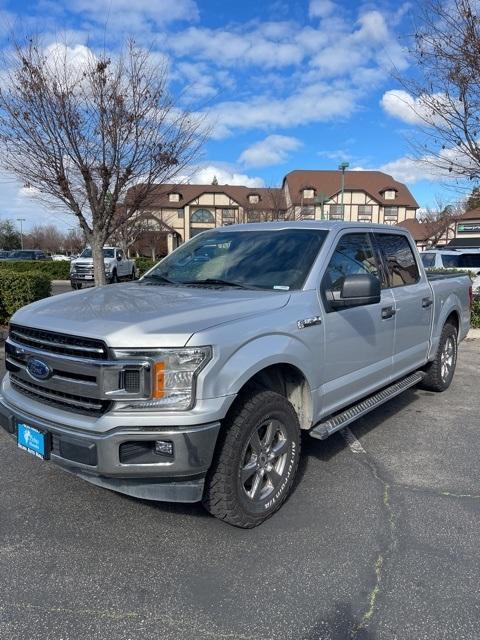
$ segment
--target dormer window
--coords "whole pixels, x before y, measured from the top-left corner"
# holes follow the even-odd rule
[[[386,189],[383,194],[385,200],[394,200],[396,197],[396,190],[392,189]]]
[[[303,198],[306,199],[310,199],[314,198],[315,190],[312,188],[307,188],[303,189]]]
[[[255,204],[259,203],[260,199],[260,196],[257,194],[249,194],[248,199],[248,200],[250,204]]]
[[[179,202],[180,200],[180,194],[178,193],[170,193],[169,196],[169,202]]]

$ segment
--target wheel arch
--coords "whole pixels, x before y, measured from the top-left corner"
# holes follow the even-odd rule
[[[313,401],[311,387],[304,373],[296,366],[287,362],[278,362],[264,367],[253,374],[242,385],[238,391],[236,402],[240,401],[243,394],[253,389],[268,390],[278,393],[290,401],[296,412],[302,429],[309,429],[313,423]]]

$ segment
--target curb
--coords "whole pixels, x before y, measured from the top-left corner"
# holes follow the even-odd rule
[[[70,284],[70,280],[52,280],[51,283],[55,285],[65,285]]]
[[[473,329],[470,329],[466,337],[467,339],[472,340],[480,339],[480,329],[475,328],[471,328]]]

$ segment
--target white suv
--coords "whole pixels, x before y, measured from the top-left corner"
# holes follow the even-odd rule
[[[476,296],[480,296],[480,249],[465,249],[453,250],[443,249],[441,250],[428,250],[421,253],[421,258],[425,269],[441,268],[462,271],[468,271],[473,272],[476,276],[473,282],[473,291]]]

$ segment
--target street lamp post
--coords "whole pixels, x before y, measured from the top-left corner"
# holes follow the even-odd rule
[[[22,251],[24,247],[23,238],[23,224],[21,224],[27,220],[24,218],[17,218],[17,220],[20,224],[20,231],[21,247]]]
[[[342,217],[344,217],[344,198],[345,176],[345,170],[349,167],[349,163],[347,162],[343,162],[339,165],[338,169],[342,172],[341,179],[341,203]]]

